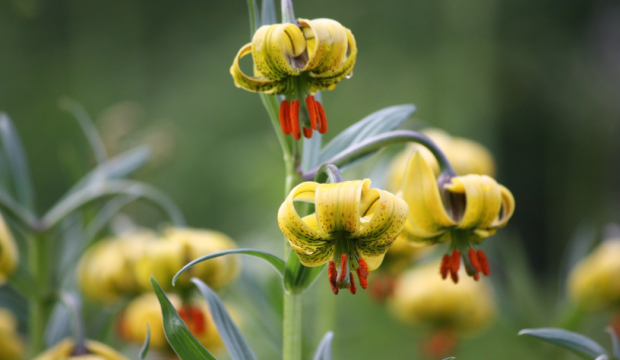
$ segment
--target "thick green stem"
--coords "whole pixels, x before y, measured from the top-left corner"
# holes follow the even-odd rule
[[[45,349],[44,336],[46,325],[52,310],[53,300],[50,290],[51,277],[50,274],[48,247],[48,237],[44,234],[40,234],[32,238],[29,248],[29,261],[30,269],[36,280],[36,284],[32,284],[38,288],[37,294],[29,299],[29,343],[30,357],[33,358]]]
[[[284,316],[283,333],[284,337],[283,342],[283,360],[301,360],[302,356],[302,294],[296,294],[285,292],[284,299]]]

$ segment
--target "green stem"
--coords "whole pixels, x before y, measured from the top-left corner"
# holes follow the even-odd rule
[[[444,153],[439,149],[435,143],[426,136],[418,132],[405,130],[394,131],[375,136],[345,150],[323,163],[333,164],[336,166],[341,167],[371,153],[379,150],[389,145],[405,142],[415,142],[427,148],[434,156],[437,159],[441,172],[453,176],[457,176]],[[322,166],[319,166],[303,174],[303,176],[306,180],[310,180],[314,179]]]
[[[49,255],[49,239],[46,233],[41,233],[30,239],[29,253],[30,269],[35,278],[35,286],[39,289],[36,295],[29,299],[29,333],[30,339],[29,346],[31,358],[33,358],[45,349],[44,336],[46,325],[52,310],[54,302],[52,294],[50,290],[51,276],[49,262],[48,263]]]
[[[284,316],[283,333],[284,337],[283,342],[283,360],[301,360],[302,356],[302,294],[296,294],[285,292],[284,299]]]

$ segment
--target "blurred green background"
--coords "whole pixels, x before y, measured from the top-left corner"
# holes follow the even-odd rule
[[[501,248],[502,241],[518,243],[527,252],[526,268],[533,271],[541,288],[556,281],[564,247],[582,222],[598,227],[619,219],[620,141],[620,5],[615,1],[557,0],[455,0],[421,1],[318,0],[296,2],[296,16],[306,18],[330,17],[353,30],[360,50],[353,77],[322,97],[331,124],[327,140],[367,114],[393,104],[414,103],[417,107],[416,120],[483,143],[495,154],[499,170],[498,180],[514,193],[518,207],[505,236],[488,240]],[[283,197],[284,172],[278,142],[258,96],[235,88],[228,70],[238,49],[251,40],[245,1],[33,0],[1,0],[0,5],[0,110],[9,114],[23,138],[38,196],[38,210],[48,209],[94,161],[74,116],[60,109],[57,101],[65,95],[81,103],[98,125],[112,153],[146,142],[154,146],[155,162],[137,175],[170,195],[184,211],[189,225],[224,231],[243,245],[282,251],[275,215]],[[336,302],[348,311],[340,317],[335,345],[338,358],[414,358],[417,345],[414,332],[385,318],[383,309],[363,296],[339,296]],[[516,325],[500,321],[484,338],[463,344],[458,359],[491,359],[556,358],[535,351],[533,340],[516,338]],[[142,219],[147,226],[156,223],[149,212]],[[554,301],[553,289],[537,294]],[[550,325],[525,323],[518,326]]]

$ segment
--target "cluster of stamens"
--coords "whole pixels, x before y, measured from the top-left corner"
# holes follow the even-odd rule
[[[367,279],[369,271],[366,262],[361,258],[357,258],[357,265],[353,261],[349,262],[346,254],[342,254],[339,262],[339,266],[338,270],[335,261],[329,261],[328,268],[328,277],[332,291],[337,295],[340,289],[348,288],[351,294],[355,294],[357,290],[353,275],[353,271],[356,271],[359,279],[360,284],[363,289],[367,289],[368,283]]]
[[[490,272],[490,268],[487,257],[482,250],[475,251],[473,248],[469,248],[468,253],[468,258],[465,260],[465,254],[462,255],[459,250],[454,249],[451,254],[444,254],[440,268],[440,273],[443,279],[446,279],[449,275],[454,283],[457,284],[459,279],[458,272],[461,262],[461,255],[463,257],[468,275],[473,277],[477,282],[479,279],[479,273],[483,273],[485,276],[489,276]]]
[[[296,140],[300,140],[302,132],[305,138],[311,138],[314,130],[316,130],[323,135],[327,130],[327,121],[324,109],[320,102],[316,101],[313,95],[308,95],[306,98],[306,105],[310,121],[310,128],[306,127],[307,126],[300,127],[299,115],[300,111],[300,102],[296,99],[291,101],[285,100],[280,104],[279,118],[281,127],[284,134],[288,135],[292,134]]]

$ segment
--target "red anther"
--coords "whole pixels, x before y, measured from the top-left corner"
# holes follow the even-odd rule
[[[335,263],[334,261],[329,261],[328,268],[328,277],[331,289],[332,289],[333,293],[337,295],[339,291],[339,290],[336,283],[337,273]]]
[[[452,273],[457,273],[459,269],[461,260],[461,255],[459,251],[455,249],[454,249],[451,257],[450,264],[450,269]]]
[[[476,272],[480,272],[482,271],[480,263],[477,255],[474,249],[472,248],[471,247],[468,251],[469,258],[472,265],[476,271]]]
[[[440,268],[440,273],[443,279],[445,280],[447,277],[449,272],[450,266],[450,261],[451,257],[447,254],[446,253],[443,257],[442,262]]]
[[[301,137],[301,131],[299,121],[299,109],[300,105],[299,100],[295,99],[296,100],[292,100],[290,108],[290,120],[292,132],[296,140],[299,140]]]
[[[478,250],[477,253],[482,272],[485,276],[489,276],[490,274],[490,268],[487,257],[486,256],[481,250]]]
[[[312,138],[313,132],[313,130],[309,128],[304,127],[303,130],[304,137],[308,138]]]
[[[350,285],[349,289],[351,293],[351,294],[355,295],[356,293],[356,287],[353,275],[354,274],[350,273]]]
[[[290,111],[290,105],[288,101],[287,100],[283,100],[280,105],[279,118],[281,127],[284,134],[287,135],[291,134]]]
[[[206,325],[205,317],[203,313],[199,308],[192,306],[188,306],[179,310],[179,314],[186,324],[188,328],[193,334],[198,335],[202,334],[205,331]]]
[[[346,271],[348,267],[347,255],[346,254],[342,254],[341,257],[340,272],[338,278],[338,283],[343,283],[345,279],[347,271]]]
[[[479,274],[477,273],[476,272],[473,276],[474,280],[477,281],[479,280]]]
[[[311,127],[312,129],[317,130],[318,130],[317,123],[316,100],[315,102],[314,96],[310,95],[309,94],[306,98],[306,103],[310,119]]]
[[[358,265],[357,273],[359,278],[360,284],[363,289],[366,289],[368,285],[368,277],[369,273],[368,266],[364,259],[362,258],[358,258]]]
[[[456,272],[452,272],[451,270],[450,274],[452,281],[456,284],[458,283],[459,279],[458,273]]]
[[[316,105],[318,118],[320,123],[319,132],[322,134],[326,133],[328,128],[327,123],[326,115],[323,107],[321,103],[317,101],[316,100]]]

